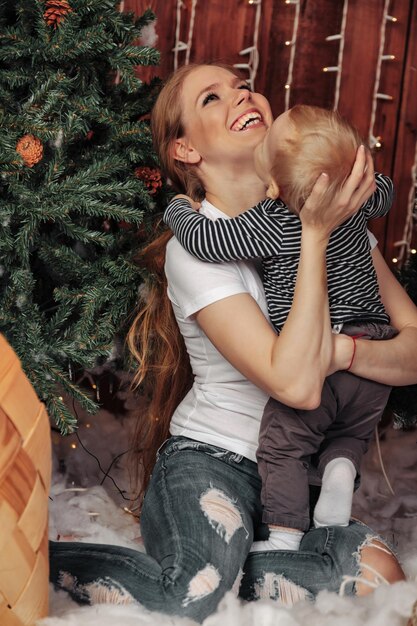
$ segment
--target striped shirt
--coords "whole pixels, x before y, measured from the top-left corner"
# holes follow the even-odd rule
[[[277,331],[280,331],[289,313],[292,304],[301,246],[301,222],[298,216],[290,212],[281,200],[265,199],[252,208],[233,218],[212,220],[192,209],[191,205],[184,199],[172,200],[164,213],[164,220],[187,251],[203,261],[222,262],[262,257],[263,281],[270,319]],[[327,249],[327,276],[331,321],[333,326],[352,321],[369,321],[389,323],[389,318],[380,299],[376,274],[373,265],[367,228],[368,219],[385,216],[391,207],[393,196],[392,180],[381,174],[376,174],[377,189],[360,210],[341,225],[331,235]]]

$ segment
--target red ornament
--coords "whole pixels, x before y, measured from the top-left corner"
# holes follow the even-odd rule
[[[162,185],[161,173],[159,169],[145,166],[143,167],[137,167],[134,171],[135,176],[144,182],[150,194],[155,194]]]

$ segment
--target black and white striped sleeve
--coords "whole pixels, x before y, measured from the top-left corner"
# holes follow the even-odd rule
[[[268,214],[268,210],[273,206],[273,200],[266,200],[233,218],[212,220],[193,209],[187,200],[180,198],[170,202],[164,214],[164,221],[171,228],[183,247],[194,256],[204,261],[219,262],[240,260],[268,256],[279,253],[282,239],[282,230],[279,219]]]
[[[390,209],[393,201],[394,192],[392,180],[383,174],[376,173],[375,176],[377,186],[376,190],[363,206],[362,208],[368,220],[386,215]]]

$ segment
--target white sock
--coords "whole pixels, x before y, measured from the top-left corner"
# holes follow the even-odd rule
[[[254,542],[249,552],[279,550],[286,550],[297,551],[304,533],[296,529],[287,531],[285,530],[271,528],[268,540]]]
[[[314,524],[316,528],[326,526],[336,525],[339,526],[348,526],[351,513],[352,501],[356,474],[356,470],[352,462],[346,458],[340,457],[332,460],[326,466],[323,475],[320,495],[314,511]]]

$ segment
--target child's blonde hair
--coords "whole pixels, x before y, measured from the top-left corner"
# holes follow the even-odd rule
[[[324,203],[331,203],[332,199],[342,186],[352,169],[356,156],[357,149],[363,142],[357,130],[341,117],[338,112],[307,105],[295,105],[289,112],[289,118],[294,130],[291,138],[286,139],[283,146],[278,146],[274,156],[274,165],[270,173],[279,187],[279,194],[291,210],[298,213],[312,189],[316,181],[322,172],[326,172],[329,176],[329,185],[323,197]]]

